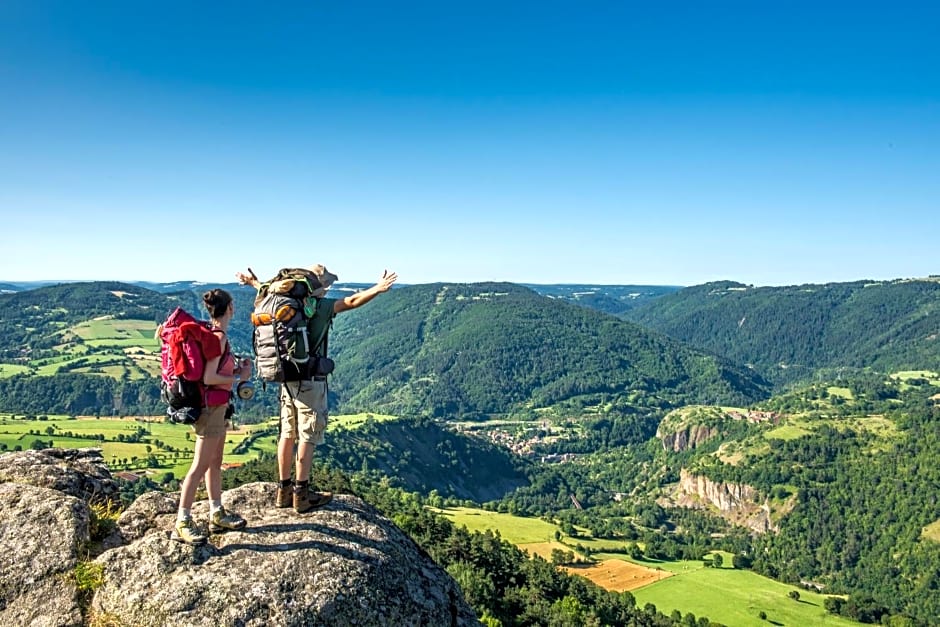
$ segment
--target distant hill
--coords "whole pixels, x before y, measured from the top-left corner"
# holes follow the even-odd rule
[[[784,287],[754,287],[732,282],[719,282],[690,287],[648,302],[626,313],[627,318],[689,344],[751,366],[778,383],[811,377],[820,368],[874,368],[884,371],[935,368],[940,361],[940,282],[934,279],[799,285]]]
[[[165,294],[183,291],[190,291],[199,295],[208,289],[219,288],[232,292],[236,290],[251,290],[254,295],[253,289],[244,286],[236,282],[226,283],[210,283],[195,281],[155,282],[138,281],[130,283],[150,290]],[[336,283],[331,288],[332,296],[346,292],[353,292],[370,286],[372,284],[356,283]]]
[[[600,312],[542,296],[523,286],[505,283],[415,285],[391,291],[361,309],[337,317],[330,346],[338,365],[331,385],[346,407],[375,411],[441,417],[480,416],[555,407],[578,414],[586,406],[618,404],[627,407],[657,407],[699,400],[745,403],[767,396],[767,384],[752,372],[723,359],[699,352],[637,325]]]

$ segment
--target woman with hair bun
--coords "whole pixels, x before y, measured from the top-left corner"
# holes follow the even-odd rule
[[[182,484],[177,519],[172,535],[173,539],[189,544],[200,544],[206,542],[207,537],[192,519],[191,509],[199,483],[204,479],[210,503],[209,531],[221,531],[244,528],[247,522],[236,513],[226,511],[221,504],[221,469],[232,387],[239,378],[246,379],[251,378],[251,361],[247,359],[238,364],[226,336],[229,325],[234,313],[234,300],[226,290],[213,289],[204,293],[203,301],[210,318],[212,332],[221,344],[221,355],[207,361],[203,378],[206,390],[203,409],[193,428],[197,436],[192,464]]]

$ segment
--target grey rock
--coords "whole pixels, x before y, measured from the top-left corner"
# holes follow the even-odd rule
[[[733,524],[748,528],[759,534],[780,530],[772,519],[768,500],[760,498],[758,491],[750,485],[731,482],[716,482],[703,475],[696,475],[683,468],[680,472],[680,479],[674,496],[670,504],[690,508],[715,508],[720,516]]]
[[[0,489],[0,577],[0,620],[12,625],[73,625],[286,626],[301,625],[418,626],[479,625],[456,582],[402,531],[365,501],[350,495],[337,495],[330,504],[307,514],[273,507],[276,484],[263,482],[244,485],[223,493],[223,505],[248,519],[246,529],[211,534],[207,544],[194,547],[170,540],[179,495],[153,492],[142,495],[120,517],[113,533],[102,541],[89,543],[89,511],[85,502],[58,490],[10,482],[9,476],[37,478],[91,496],[100,492],[84,490],[83,486],[107,484],[111,477],[102,461],[86,478],[77,464],[61,464],[61,454],[42,461],[43,450],[0,455],[0,468],[32,468],[30,472],[5,474]],[[100,552],[93,562],[101,567],[103,582],[89,598],[82,599],[70,574],[87,553],[90,544]],[[193,514],[198,523],[206,525],[209,507],[205,500],[194,503]]]
[[[67,449],[57,448],[49,448],[41,450],[30,450],[0,455],[0,482],[12,482],[26,484],[53,489],[87,501],[96,500],[110,500],[119,493],[119,485],[112,477],[106,465],[100,448]]]
[[[82,500],[47,488],[3,482],[0,486],[0,625],[58,626],[82,625],[82,618],[77,587],[71,575],[80,558],[89,534],[89,509]]]

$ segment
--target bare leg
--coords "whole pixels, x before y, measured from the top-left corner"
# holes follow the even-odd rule
[[[309,442],[301,441],[298,446],[298,451],[296,467],[296,478],[298,482],[309,481],[315,445]]]
[[[278,443],[278,460],[279,480],[285,481],[291,478],[291,467],[294,455],[294,439],[285,438],[281,438]]]
[[[223,457],[225,435],[215,438],[206,438],[206,446],[211,458],[206,471],[206,488],[210,501],[221,502],[221,465]]]
[[[180,508],[190,509],[195,498],[195,494],[199,484],[203,479],[213,461],[214,455],[214,448],[218,446],[220,438],[207,438],[201,437],[196,440],[194,451],[194,457],[189,470],[181,485]],[[207,491],[210,489],[207,480]]]

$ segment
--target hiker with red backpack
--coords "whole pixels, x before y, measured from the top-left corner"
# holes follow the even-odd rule
[[[201,383],[204,390],[201,411],[192,427],[197,436],[192,464],[182,483],[177,520],[172,533],[173,539],[189,544],[202,544],[208,538],[192,519],[191,509],[199,483],[204,480],[210,503],[209,528],[212,532],[245,528],[246,521],[236,513],[226,511],[221,502],[221,467],[233,385],[237,381],[250,379],[252,372],[251,360],[246,359],[239,362],[232,351],[226,335],[231,320],[234,314],[234,300],[226,290],[213,289],[204,293],[203,300],[210,318],[208,329],[210,337],[204,345],[205,365]]]
[[[314,448],[323,441],[328,419],[327,390],[327,376],[332,370],[332,362],[327,355],[328,335],[333,318],[338,314],[364,305],[380,294],[388,291],[397,280],[397,274],[386,270],[379,281],[371,287],[339,299],[326,298],[326,291],[339,278],[320,264],[308,268],[284,269],[271,281],[262,283],[249,268],[248,273],[235,273],[239,282],[259,289],[253,321],[256,326],[256,354],[259,346],[257,331],[267,330],[266,321],[284,307],[276,308],[271,312],[263,311],[266,299],[280,290],[291,292],[299,283],[306,287],[296,308],[304,311],[305,337],[310,353],[299,366],[300,361],[284,359],[284,368],[266,377],[263,359],[258,355],[261,379],[280,382],[280,433],[278,441],[278,462],[279,482],[276,495],[276,508],[294,507],[296,513],[305,513],[330,502],[333,493],[315,490],[309,487]],[[292,465],[295,479],[291,479]]]

